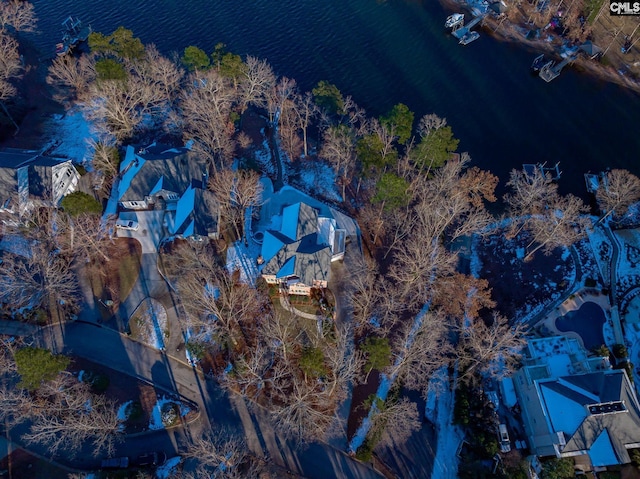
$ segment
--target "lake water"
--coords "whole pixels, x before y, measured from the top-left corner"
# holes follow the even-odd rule
[[[561,189],[585,196],[583,173],[611,167],[627,168],[640,176],[640,133],[636,123],[640,120],[640,97],[617,86],[601,82],[568,68],[550,85],[530,74],[529,67],[536,52],[490,38],[486,32],[475,42],[463,48],[444,30],[443,23],[449,13],[435,0],[147,0],[125,1],[32,0],[39,18],[40,33],[33,38],[43,52],[50,51],[60,36],[60,24],[67,15],[78,16],[98,31],[109,33],[122,24],[147,43],[155,43],[163,53],[182,52],[185,46],[196,45],[210,52],[216,43],[223,41],[232,52],[266,58],[278,74],[296,79],[303,90],[309,90],[320,80],[330,80],[371,114],[383,114],[399,101],[405,103],[419,116],[432,112],[447,118],[460,142],[460,149],[471,153],[474,163],[499,175],[503,184],[511,168],[520,168],[523,163],[560,161],[563,176],[560,182]]]

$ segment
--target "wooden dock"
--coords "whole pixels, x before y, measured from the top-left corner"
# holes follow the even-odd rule
[[[452,32],[451,32],[454,37],[460,40],[471,31],[471,29],[479,23],[484,19],[484,14],[483,16],[479,16],[472,19],[467,25],[461,24],[458,26],[453,28]]]
[[[554,61],[550,61],[541,68],[539,72],[539,76],[547,83],[551,81],[560,75],[560,73],[565,66],[571,63],[575,60],[576,56],[569,56],[557,65]]]

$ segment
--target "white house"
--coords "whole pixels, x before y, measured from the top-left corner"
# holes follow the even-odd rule
[[[0,211],[4,216],[11,215],[21,216],[37,205],[58,206],[62,197],[76,191],[80,176],[70,159],[42,156],[36,151],[5,148],[0,150]]]

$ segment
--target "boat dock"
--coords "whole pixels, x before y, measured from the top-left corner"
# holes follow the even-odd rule
[[[473,32],[470,30],[484,19],[484,15],[474,17],[466,26],[464,23],[464,14],[454,14],[447,18],[445,25],[445,27],[452,29],[451,33],[455,38],[459,40],[459,43],[465,45],[479,38],[479,34],[477,32]]]
[[[563,59],[558,65],[552,60],[545,64],[539,71],[539,75],[545,82],[549,82],[559,76],[563,68],[574,61],[576,57],[573,55]]]
[[[543,177],[550,175],[552,181],[556,181],[560,179],[562,172],[559,168],[559,161],[554,166],[550,167],[546,167],[546,162],[542,163],[530,164],[523,164],[523,171],[527,177],[534,177],[536,170],[540,172]]]

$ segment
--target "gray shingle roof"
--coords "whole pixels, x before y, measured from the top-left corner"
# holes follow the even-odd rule
[[[161,190],[181,195],[191,185],[203,188],[203,179],[206,179],[207,167],[206,162],[185,148],[172,148],[155,145],[136,152],[136,156],[144,160],[140,169],[130,182],[127,189],[118,201],[142,201],[161,181]]]
[[[263,274],[275,275],[279,279],[295,276],[305,285],[312,286],[315,279],[329,281],[332,253],[328,244],[319,243],[318,226],[318,210],[304,203],[298,203],[284,208],[283,213],[282,226],[280,231],[267,231],[276,239],[282,243],[282,247],[271,258],[267,258],[262,270]]]
[[[602,451],[611,445],[619,463],[629,463],[630,459],[625,444],[640,443],[640,406],[623,369],[598,372],[564,377],[554,381],[543,381],[540,386],[560,394],[575,404],[576,413],[584,416],[576,431],[565,431],[566,443],[562,450],[563,454],[588,450],[593,462],[594,457],[611,457]],[[618,411],[592,414],[587,407],[594,404],[622,402],[624,406]],[[559,412],[553,410],[553,404],[546,404],[551,418]],[[611,444],[606,438],[607,433]]]

